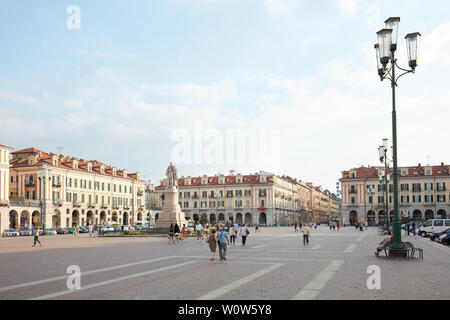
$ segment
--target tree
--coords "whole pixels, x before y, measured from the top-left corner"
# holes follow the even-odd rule
[[[202,224],[206,224],[208,221],[208,219],[206,213],[202,213],[200,220],[201,225]]]

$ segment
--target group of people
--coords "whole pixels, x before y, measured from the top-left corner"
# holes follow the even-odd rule
[[[330,221],[329,224],[329,226],[330,230],[335,231],[339,231],[341,227],[341,225],[339,221],[338,222],[334,221]]]
[[[211,254],[210,258],[211,262],[215,260],[215,253],[218,245],[219,247],[219,252],[220,260],[227,260],[226,255],[227,250],[227,246],[236,244],[236,237],[239,236],[242,238],[242,245],[245,246],[246,244],[246,240],[250,232],[247,226],[244,223],[241,228],[237,223],[229,223],[226,227],[223,223],[219,223],[217,228],[212,228],[207,240]],[[196,223],[199,225],[199,222]]]
[[[183,224],[183,226],[180,231],[180,226],[176,223],[174,224],[172,223],[169,228],[169,232],[168,237],[169,241],[168,244],[172,243],[171,242],[175,244],[179,243],[187,238],[187,229],[185,224]]]

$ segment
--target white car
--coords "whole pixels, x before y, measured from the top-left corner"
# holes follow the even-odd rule
[[[45,234],[48,235],[57,235],[57,234],[56,230],[52,228],[49,228],[45,230]]]
[[[433,233],[437,233],[442,232],[449,228],[450,226],[450,219],[430,219],[425,222],[417,231],[417,232],[420,236],[425,237]]]
[[[12,237],[19,236],[19,232],[18,232],[14,229],[7,229],[3,232],[2,236],[5,237]]]
[[[102,232],[113,232],[115,231],[113,227],[111,226],[103,226],[102,228]]]

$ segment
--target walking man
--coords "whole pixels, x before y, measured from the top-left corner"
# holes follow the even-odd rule
[[[243,237],[242,238],[242,244],[244,247],[246,243],[246,239],[249,233],[249,231],[244,223],[243,225],[239,231],[239,236]]]
[[[227,243],[228,245],[230,244],[228,236],[222,225],[220,225],[219,230],[218,234],[217,232],[217,236],[219,247],[219,252],[220,260],[227,260],[226,255],[227,247]]]
[[[91,223],[89,225],[89,234],[90,238],[92,237],[94,229],[94,227],[92,223],[92,220]]]
[[[406,224],[406,227],[405,234],[407,234],[409,237],[410,233],[410,221],[408,220]]]
[[[309,227],[305,224],[305,225],[302,230],[303,236],[303,241],[304,245],[308,244],[309,246],[309,241],[310,231]]]
[[[34,243],[32,247],[35,247],[36,246],[36,242],[39,242],[39,246],[41,246],[41,243],[38,238],[39,238],[40,232],[39,227],[38,225],[34,231]]]
[[[297,231],[298,225],[296,221],[294,227],[295,225],[295,229],[294,232],[297,232],[298,230]]]
[[[200,240],[202,229],[202,227],[199,221],[197,221],[197,223],[195,227],[195,228],[197,235],[197,240]]]
[[[414,236],[416,236],[416,225],[414,221],[413,220],[412,227],[412,231]]]

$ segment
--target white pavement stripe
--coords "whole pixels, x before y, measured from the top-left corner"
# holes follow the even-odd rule
[[[266,247],[269,245],[267,244],[262,244],[260,245],[252,247],[255,248],[259,248]]]
[[[174,258],[176,256],[168,256],[164,257],[135,262],[131,263],[125,264],[109,267],[98,269],[87,271],[82,271],[81,274],[83,276],[91,274],[119,269],[137,265],[142,264]],[[31,286],[40,284],[50,282],[61,280],[68,278],[72,274],[67,274],[67,275],[35,281],[14,285],[4,287],[0,288],[0,292],[3,291],[11,290],[19,288]]]
[[[366,235],[367,234],[365,234],[361,236],[357,239],[355,240],[358,242],[362,240]]]
[[[312,248],[311,249],[315,250],[320,248],[321,246],[322,245],[318,245]]]
[[[320,291],[325,285],[336,273],[344,261],[342,260],[334,260],[329,266],[318,275],[310,282],[296,295],[291,300],[312,300],[318,295]]]
[[[353,251],[357,245],[356,244],[352,244],[344,250],[344,253],[349,253]]]
[[[278,261],[282,260],[291,261],[305,261],[318,262],[323,261],[327,262],[332,261],[336,261],[332,259],[312,259],[292,258],[287,258],[281,257],[277,258],[263,257],[265,258],[255,257],[231,257],[227,256],[227,262],[230,262],[230,260],[273,260]],[[210,256],[176,256],[176,257],[197,258],[202,258],[208,260]]]
[[[159,272],[165,271],[183,266],[189,265],[190,264],[197,263],[197,261],[190,261],[188,262],[182,263],[170,266],[160,268],[144,272],[133,274],[126,276],[113,279],[95,283],[89,285],[85,285],[81,286],[81,289],[75,289],[67,290],[37,297],[30,299],[31,300],[44,300],[54,298],[60,296],[78,292],[89,289],[118,282],[142,276],[144,276]]]
[[[234,289],[239,287],[268,273],[277,269],[284,264],[277,263],[270,266],[241,279],[227,285],[223,287],[208,293],[196,299],[198,300],[212,300]]]

